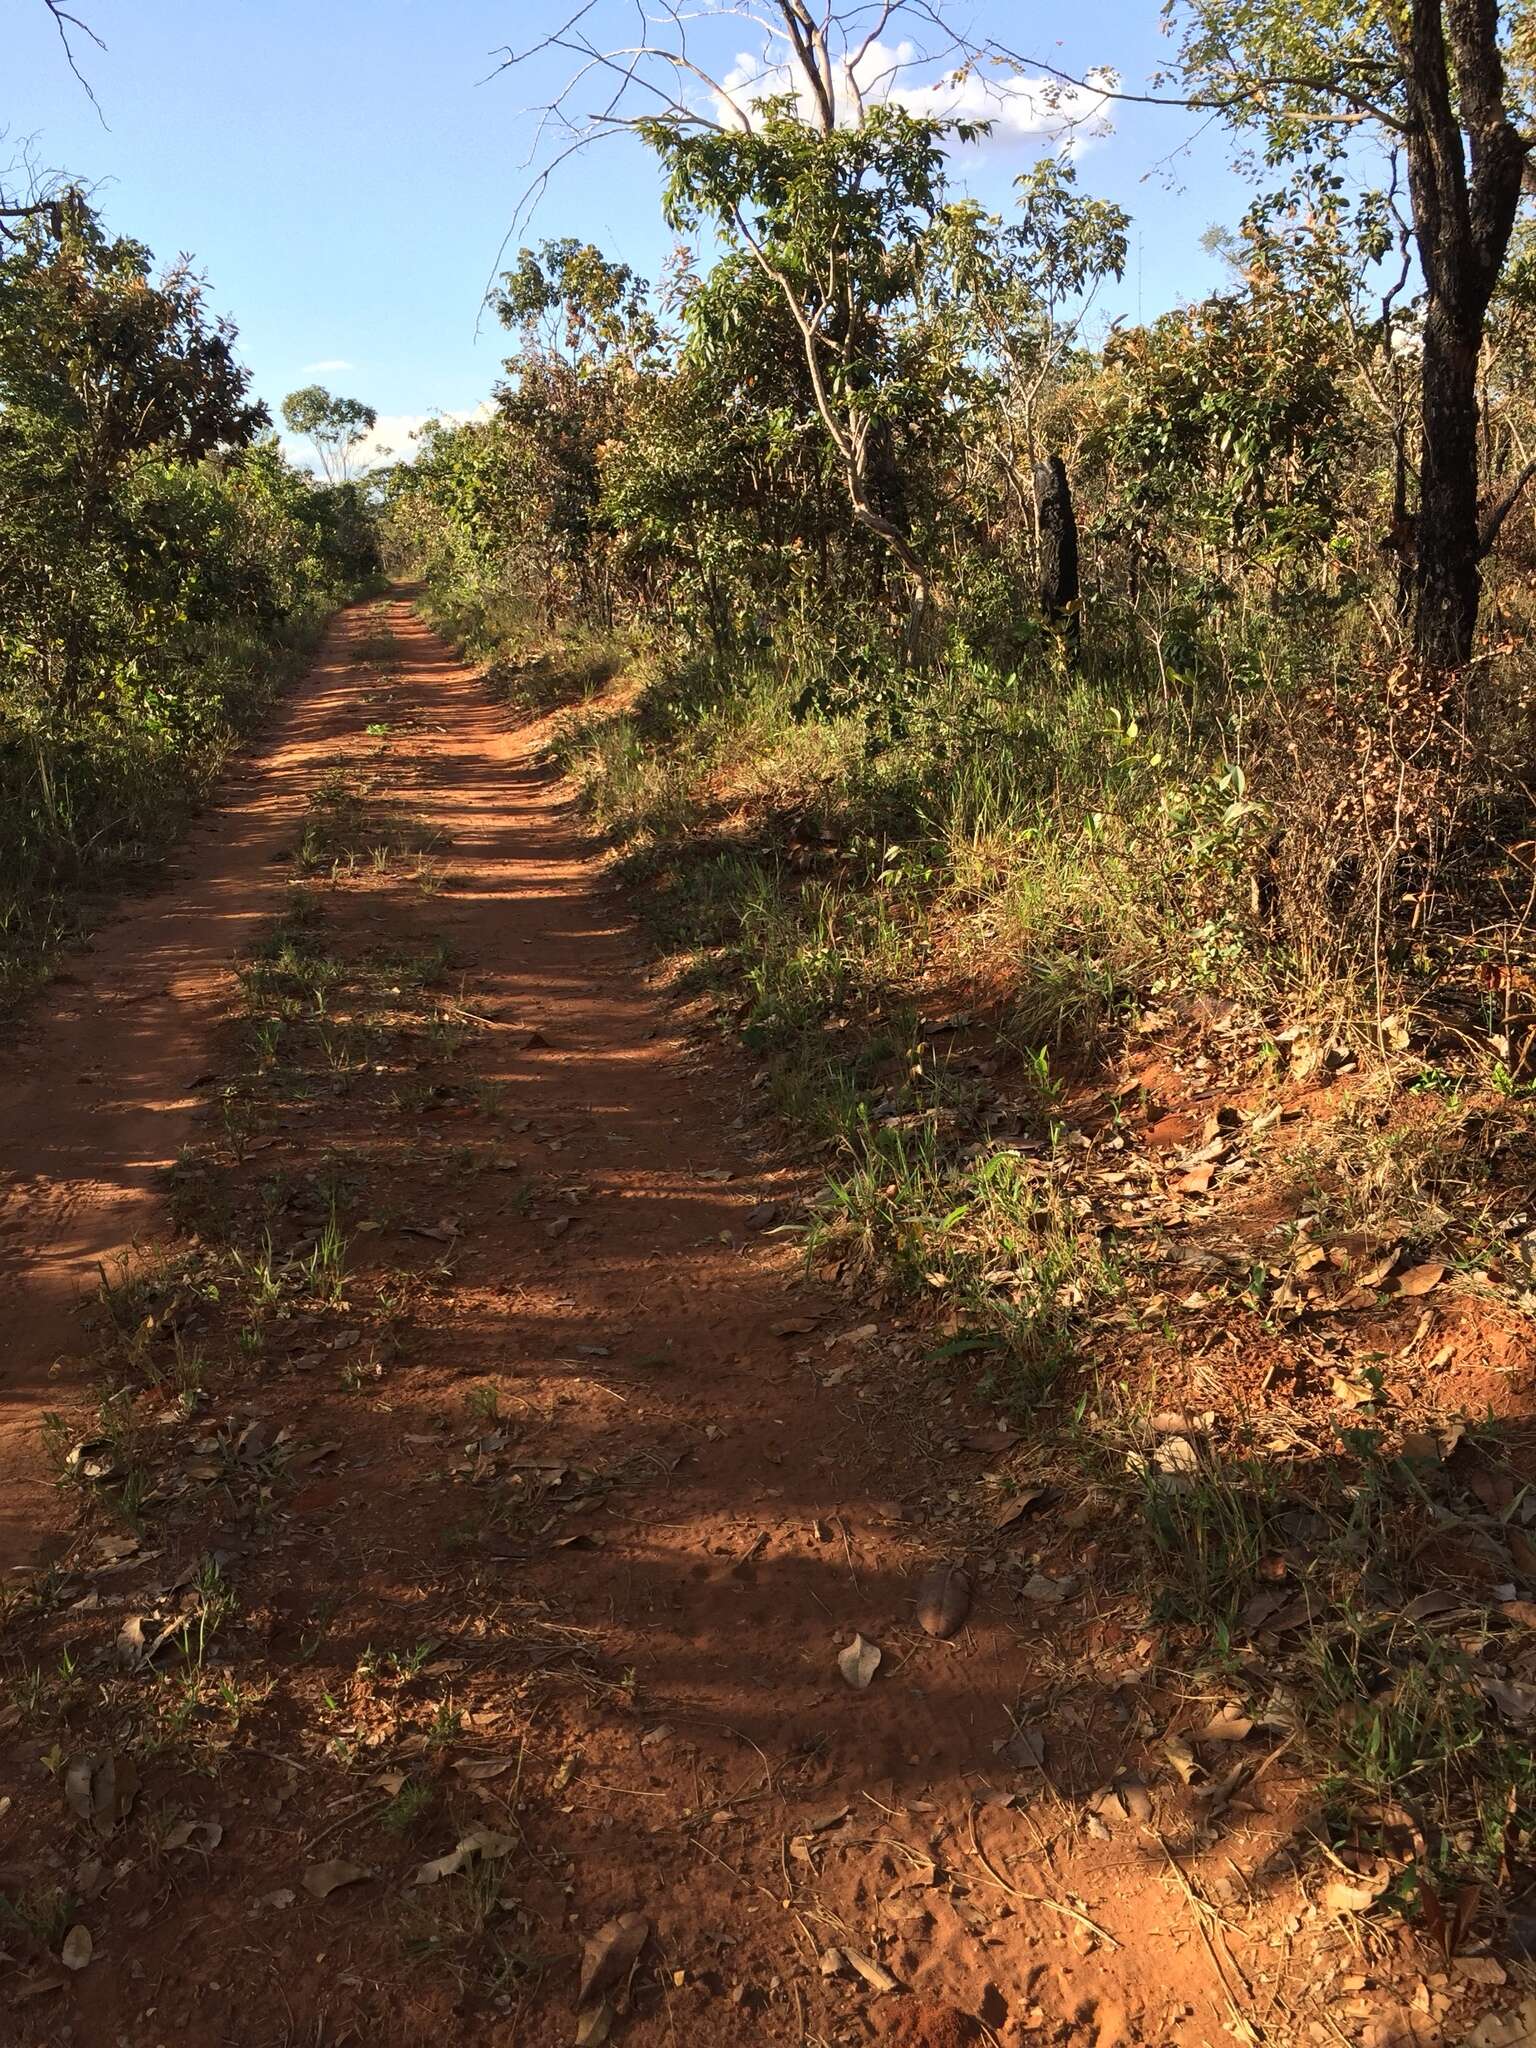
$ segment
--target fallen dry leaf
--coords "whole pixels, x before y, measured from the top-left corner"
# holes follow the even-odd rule
[[[1195,1445],[1188,1437],[1172,1434],[1159,1444],[1153,1454],[1152,1465],[1157,1472],[1167,1475],[1193,1473],[1199,1469],[1199,1454]]]
[[[459,1873],[465,1868],[468,1860],[460,1849],[456,1849],[439,1857],[425,1861],[417,1867],[410,1881],[413,1887],[436,1883],[442,1879]]]
[[[1033,1770],[1042,1768],[1045,1760],[1045,1738],[1036,1728],[1020,1725],[1000,1746],[997,1753],[1006,1761],[1017,1768]]]
[[[137,1769],[131,1756],[111,1754],[76,1756],[65,1768],[65,1799],[71,1810],[80,1818],[91,1823],[100,1835],[110,1835],[131,1810],[138,1788]]]
[[[183,1821],[171,1829],[165,1839],[164,1846],[167,1851],[189,1848],[208,1853],[217,1848],[222,1840],[223,1828],[218,1821]]]
[[[574,2048],[602,2048],[609,2038],[616,2013],[612,2002],[605,1997],[578,2011]]]
[[[513,1759],[509,1758],[492,1759],[461,1759],[452,1766],[458,1776],[470,1783],[487,1782],[505,1774],[512,1767]]]
[[[584,1943],[578,1994],[578,2007],[586,2008],[605,1998],[627,1978],[650,1936],[652,1924],[644,1914],[631,1911],[620,1915],[606,1923]]]
[[[1135,1773],[1120,1773],[1109,1786],[1103,1788],[1090,1802],[1091,1810],[1103,1819],[1110,1821],[1151,1821],[1153,1809],[1149,1791],[1143,1780]]]
[[[456,1224],[452,1218],[443,1218],[437,1225],[430,1225],[405,1222],[396,1226],[402,1234],[408,1234],[444,1244],[453,1244],[460,1235]]]
[[[1239,1613],[1240,1626],[1248,1630],[1256,1630],[1263,1627],[1290,1605],[1293,1595],[1283,1587],[1265,1587],[1251,1594]]]
[[[1444,1278],[1446,1266],[1439,1262],[1425,1262],[1411,1267],[1396,1275],[1389,1284],[1391,1293],[1402,1297],[1415,1298],[1428,1293]]]
[[[1458,1955],[1470,1934],[1482,1904],[1482,1887],[1474,1882],[1457,1887],[1448,1904],[1422,1869],[1419,1874],[1420,1916],[1424,1929],[1437,1944],[1448,1962]]]
[[[1494,1678],[1479,1676],[1477,1683],[1484,1694],[1508,1720],[1521,1724],[1527,1724],[1536,1719],[1536,1686],[1505,1681]]]
[[[1376,1904],[1390,1880],[1384,1878],[1367,1884],[1353,1883],[1341,1879],[1332,1881],[1323,1887],[1320,1902],[1325,1910],[1338,1915],[1366,1911]]]
[[[1373,1291],[1382,1286],[1395,1267],[1400,1256],[1400,1248],[1394,1245],[1392,1248],[1365,1266],[1357,1275],[1355,1281],[1356,1289],[1363,1292]]]
[[[331,1859],[310,1866],[304,1873],[303,1882],[305,1889],[318,1899],[324,1899],[336,1890],[367,1879],[371,1874],[367,1869],[342,1859]]]
[[[848,1803],[811,1818],[806,1824],[807,1831],[811,1834],[824,1833],[842,1824],[849,1817],[850,1809]]]
[[[962,1431],[957,1440],[960,1447],[981,1455],[999,1454],[1024,1440],[1025,1433],[1012,1427],[978,1429]]]
[[[436,1883],[442,1879],[466,1871],[479,1859],[491,1861],[507,1857],[516,1846],[516,1838],[511,1835],[475,1827],[462,1835],[453,1851],[419,1865],[411,1880],[412,1887]]]
[[[84,1969],[92,1960],[93,1942],[89,1929],[82,1924],[76,1924],[69,1929],[61,1945],[60,1960],[68,1970],[77,1971]]]
[[[1014,1526],[1034,1507],[1044,1499],[1049,1490],[1044,1486],[1031,1486],[1023,1489],[1002,1502],[993,1517],[992,1527],[1000,1532]]]
[[[68,1980],[56,1971],[48,1971],[23,1979],[11,1995],[11,2003],[18,2004],[37,1997],[64,1989]]]
[[[1254,1725],[1253,1720],[1232,1707],[1227,1707],[1210,1719],[1195,1735],[1195,1740],[1202,1742],[1235,1742],[1243,1740],[1251,1733]]]
[[[1163,1748],[1172,1767],[1185,1785],[1191,1785],[1202,1772],[1202,1768],[1187,1739],[1174,1733],[1164,1739]]]
[[[953,1564],[942,1564],[933,1568],[920,1583],[916,1603],[916,1619],[927,1634],[941,1641],[952,1638],[966,1622],[974,1596],[971,1575],[963,1567]]]
[[[1460,2043],[1458,2048],[1536,2048],[1536,1995],[1525,1999],[1517,2006],[1503,2013],[1487,2013]]]
[[[1515,1485],[1511,1474],[1504,1470],[1486,1466],[1477,1466],[1467,1473],[1465,1483],[1488,1512],[1499,1518],[1514,1504]]]
[[[1150,1420],[1149,1427],[1154,1434],[1164,1436],[1199,1437],[1211,1434],[1216,1420],[1215,1411],[1168,1410],[1155,1413]]]
[[[1331,1379],[1331,1391],[1334,1398],[1344,1406],[1357,1409],[1369,1408],[1376,1400],[1376,1392],[1370,1385],[1350,1381],[1340,1375],[1333,1375]]]
[[[1417,1596],[1405,1605],[1402,1611],[1404,1619],[1416,1622],[1421,1622],[1461,1611],[1465,1602],[1446,1592],[1432,1591]]]
[[[1488,1987],[1500,1987],[1508,1982],[1507,1970],[1492,1956],[1458,1957],[1453,1966],[1455,1976],[1461,1980]]]
[[[1199,1451],[1188,1438],[1176,1435],[1165,1438],[1156,1445],[1150,1457],[1137,1450],[1126,1454],[1126,1468],[1157,1491],[1188,1491],[1200,1465]]]
[[[878,1996],[898,1991],[901,1987],[899,1981],[879,1962],[854,1950],[845,1948],[842,1952],[849,1966],[858,1973]]]
[[[110,1441],[106,1439],[85,1439],[75,1445],[68,1454],[65,1465],[75,1476],[95,1482],[108,1483],[122,1476],[120,1466]]]
[[[838,1653],[837,1665],[846,1683],[855,1690],[867,1690],[882,1660],[882,1650],[857,1632],[849,1644]]]
[[[1054,1577],[1037,1571],[1033,1573],[1022,1588],[1023,1597],[1034,1601],[1046,1603],[1059,1603],[1070,1597],[1076,1590],[1077,1582],[1075,1577]]]

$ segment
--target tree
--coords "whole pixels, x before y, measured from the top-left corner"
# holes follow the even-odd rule
[[[1107,278],[1123,276],[1130,216],[1117,204],[1080,193],[1074,164],[1065,155],[1043,159],[1016,179],[1018,218],[1007,223],[970,201],[948,209],[944,239],[955,292],[964,303],[971,345],[983,347],[1000,368],[1007,399],[997,410],[1006,483],[1017,505],[1028,509],[1037,540],[1043,541],[1038,469],[1052,454],[1038,445],[1041,399],[1073,355],[1098,290]],[[1053,475],[1052,492],[1062,487]]]
[[[600,513],[599,450],[623,431],[626,394],[659,345],[660,328],[648,305],[646,281],[590,244],[565,238],[520,250],[517,265],[503,276],[490,301],[502,324],[518,336],[518,348],[505,362],[506,380],[495,389],[500,422],[507,431],[497,445],[511,503],[507,530],[518,535],[520,552],[534,569],[529,594],[551,619],[564,608],[605,624],[612,624],[611,547]]]
[[[639,41],[604,40],[601,25],[615,10],[611,0],[586,0],[553,31],[504,59],[509,68],[559,52],[574,67],[543,110],[536,150],[545,151],[524,201],[531,203],[559,161],[608,133],[639,132],[658,150],[669,173],[668,214],[679,228],[707,220],[760,275],[791,323],[807,372],[816,418],[829,443],[854,524],[884,546],[900,566],[909,590],[903,658],[915,659],[932,599],[933,575],[898,508],[882,503],[876,477],[893,421],[920,394],[902,372],[892,341],[900,309],[910,308],[937,243],[945,142],[982,134],[985,124],[935,111],[933,91],[967,73],[1000,103],[1008,87],[974,66],[996,54],[990,41],[960,32],[939,0],[770,0],[761,12],[736,0],[703,0],[695,10],[665,5],[655,17],[639,10]],[[698,47],[698,31],[712,22],[751,24],[762,36],[759,58],[712,69]],[[910,81],[928,96],[916,114],[896,103]],[[1087,86],[1078,113],[1098,96]]]
[[[148,250],[135,240],[108,237],[77,195],[69,192],[0,240],[0,662],[36,672],[48,703],[68,716],[131,629],[142,632],[163,604],[174,617],[180,601],[166,582],[168,544],[163,523],[145,511],[169,465],[195,466],[216,451],[245,445],[268,423],[265,409],[248,398],[249,376],[233,358],[233,329],[206,316],[203,282],[183,262],[154,279]]]
[[[1423,283],[1419,488],[1414,579],[1416,648],[1427,662],[1452,669],[1468,662],[1473,649],[1481,586],[1480,564],[1497,531],[1479,522],[1478,371],[1488,312],[1504,265],[1536,139],[1532,108],[1519,102],[1516,30],[1531,30],[1520,0],[1406,0],[1383,7],[1370,0],[1258,0],[1234,10],[1229,0],[1169,0],[1183,24],[1182,64],[1200,105],[1218,107],[1233,126],[1261,133],[1270,161],[1344,153],[1359,130],[1373,131],[1405,156],[1415,242]]]
[[[808,127],[781,101],[763,106],[761,125],[745,131],[680,132],[670,123],[645,124],[644,130],[668,168],[667,211],[670,224],[686,230],[705,217],[762,276],[789,317],[804,358],[816,415],[830,442],[855,524],[891,550],[907,579],[910,595],[903,656],[914,660],[931,599],[931,573],[896,505],[882,501],[877,477],[881,448],[896,424],[926,405],[896,332],[902,310],[917,298],[934,248],[944,189],[941,123],[917,120],[890,106],[871,107],[856,127]]]
[[[349,483],[353,475],[352,458],[357,447],[377,423],[377,410],[357,400],[333,395],[317,383],[287,394],[281,406],[284,421],[292,433],[309,439],[328,482],[334,485]]]

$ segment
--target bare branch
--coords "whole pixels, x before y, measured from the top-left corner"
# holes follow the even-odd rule
[[[6,227],[5,222],[12,220],[27,221],[44,215],[48,216],[49,231],[56,241],[63,235],[63,202],[58,197],[24,204],[8,205],[0,204],[0,238],[15,242],[23,240],[23,230]]]
[[[1479,559],[1486,557],[1493,548],[1503,524],[1514,509],[1526,488],[1536,477],[1536,459],[1527,462],[1510,487],[1491,509],[1483,524],[1479,537],[1478,549]]]
[[[1374,119],[1390,130],[1401,131],[1405,122],[1365,88],[1367,83],[1390,84],[1392,67],[1367,59],[1344,60],[1327,72],[1316,74],[1268,74],[1238,83],[1229,92],[1169,94],[1128,91],[1111,81],[1111,72],[1078,75],[1046,60],[1020,52],[990,37],[980,46],[985,55],[1024,72],[1035,72],[1080,91],[1092,93],[1112,102],[1223,114],[1260,107],[1267,95],[1287,91],[1301,91],[1342,99],[1348,104],[1343,111],[1318,110],[1307,114],[1306,120],[1347,126]],[[916,0],[923,12],[938,25],[944,25],[930,0]]]
[[[104,127],[106,123],[96,93],[79,66],[70,37],[70,29],[77,30],[105,54],[107,45],[97,32],[63,5],[63,0],[43,0],[52,17],[71,72],[89,99]]]

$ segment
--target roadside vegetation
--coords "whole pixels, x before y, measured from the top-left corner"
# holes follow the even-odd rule
[[[183,262],[158,272],[142,243],[113,233],[75,191],[0,217],[0,1005],[33,983],[60,946],[87,929],[91,896],[130,877],[170,843],[240,734],[249,730],[308,654],[327,609],[378,571],[364,496],[349,482],[320,489],[285,460],[233,351],[235,329],[209,312],[204,282]]]
[[[776,1320],[794,1368],[870,1407],[922,1465],[921,1544],[946,1547],[932,1640],[949,1643],[981,1590],[1039,1660],[992,1754],[1060,1804],[1063,1853],[1138,1827],[1187,1895],[1241,2041],[1290,2038],[1216,1937],[1229,1924],[1189,1875],[1283,1759],[1307,1784],[1281,1823],[1309,1921],[1356,1944],[1354,1990],[1402,1989],[1416,2018],[1342,2029],[1333,2032],[1388,2048],[1531,1976],[1536,1875],[1536,770],[1536,111],[1530,7],[1421,0],[1410,10],[1171,0],[1169,99],[1233,131],[1250,201],[1221,231],[1223,287],[1146,323],[1106,317],[1136,230],[1070,135],[1104,111],[1100,86],[1058,79],[1063,137],[991,212],[955,175],[984,127],[885,92],[930,29],[947,62],[1017,79],[1023,58],[948,31],[943,0],[770,0],[767,62],[709,81],[677,15],[592,2],[519,56],[574,60],[540,136],[627,128],[650,147],[676,258],[658,281],[576,237],[523,247],[491,296],[512,348],[487,415],[428,428],[412,461],[358,484],[373,408],[310,386],[283,404],[326,481],[288,465],[195,275],[109,233],[76,192],[0,208],[0,1002],[39,977],[102,890],[160,851],[338,601],[388,566],[548,744],[643,913],[694,1026],[740,1045],[742,1083],[812,1187],[750,1214],[858,1312]],[[456,1302],[466,1190],[559,1244],[592,1188],[507,1148],[499,1079],[476,1071],[473,1034],[542,1028],[479,1011],[432,912],[445,840],[402,799],[397,645],[380,611],[352,641],[369,722],[312,793],[285,914],[246,951],[207,1130],[173,1175],[177,1243],[102,1277],[94,1418],[49,1429],[93,1572],[156,1560],[170,1531],[188,1559],[82,1677],[72,1631],[105,1603],[60,1568],[4,1595],[0,1617],[48,1651],[10,1659],[4,1719],[103,1841],[135,1806],[141,1759],[208,1772],[277,1686],[267,1640],[303,1675],[331,1618],[298,1602],[246,1615],[238,1546],[308,1492],[351,1515],[334,1440],[226,1404],[290,1375],[385,1429],[408,1325]],[[576,1632],[504,1594],[533,1541],[598,1551],[604,1531],[554,1528],[610,1484],[570,1456],[525,1458],[538,1368],[505,1418],[491,1373],[462,1397],[471,1436],[386,1425],[430,1467],[430,1536],[397,1553],[414,1593],[437,1571],[452,1628],[327,1646],[336,1681],[300,1676],[309,1755],[251,1750],[285,1773],[270,1819],[309,1772],[341,1794],[305,1847],[357,1826],[410,1889],[474,1875],[453,1903],[409,1905],[422,1955],[515,2025],[576,1895],[561,1868],[548,1912],[500,1889],[514,1834],[475,1827],[448,1855],[416,1859],[448,1814],[445,1751],[486,1727],[465,1704],[490,1627],[569,1654]],[[6,1898],[6,1924],[29,1958],[83,1968],[75,1906],[104,1881],[102,1862]],[[1138,1767],[1058,1787],[1063,1700],[1089,1682],[1094,1728],[1136,1742]],[[523,1738],[513,1753],[456,1760],[517,1829]],[[166,1815],[155,1853],[218,1847],[224,1822]],[[374,1872],[329,1856],[299,1880],[316,1903]],[[776,1842],[770,1902],[816,1857],[811,1834]],[[864,1694],[885,1655],[860,1629],[836,1669]],[[1001,1881],[979,1849],[996,1889],[1106,1937],[1082,1908]],[[1467,2038],[1485,2048],[1531,2038],[1531,2000]],[[578,1667],[572,1683],[634,1707],[638,1677]],[[1152,1796],[1191,1794],[1177,1855]],[[679,1822],[738,1822],[700,1783]],[[371,1751],[398,1738],[411,1769],[374,1771]],[[606,1997],[579,2038],[608,2038]]]
[[[1382,51],[1364,17],[1296,59],[1278,10],[1251,10],[1234,45],[1212,6],[1187,13],[1185,89],[1197,96],[1227,64],[1249,67],[1226,116],[1266,143],[1220,291],[1139,327],[1095,313],[1135,228],[1070,151],[1041,160],[994,216],[950,184],[970,129],[847,98],[848,76],[798,43],[785,6],[790,92],[715,130],[679,106],[634,121],[656,152],[668,222],[715,252],[651,285],[578,240],[524,248],[492,300],[514,343],[490,418],[434,428],[392,485],[387,550],[512,704],[539,715],[690,994],[752,1050],[764,1099],[826,1173],[807,1243],[822,1272],[917,1317],[936,1382],[989,1402],[1020,1435],[1011,1499],[1074,1502],[1072,1526],[1139,1531],[1116,1582],[1126,1620],[1169,1623],[1191,1674],[1229,1687],[1235,1720],[1305,1753],[1327,1795],[1326,1840],[1365,1907],[1392,1905],[1446,1944],[1458,1884],[1497,1885],[1528,1846],[1531,1418],[1522,1396],[1531,1331],[1536,999],[1531,761],[1535,244],[1512,194],[1477,333],[1475,530],[1417,488],[1442,479],[1444,285],[1401,180],[1417,170],[1418,50]],[[1359,148],[1353,64],[1370,64],[1402,120],[1378,157]],[[1286,96],[1286,68],[1335,81]],[[1526,80],[1506,33],[1511,108]]]

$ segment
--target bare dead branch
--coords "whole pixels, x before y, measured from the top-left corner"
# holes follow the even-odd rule
[[[1515,508],[1528,485],[1536,478],[1536,459],[1527,462],[1509,488],[1491,509],[1484,522],[1479,537],[1478,553],[1480,559],[1487,556],[1493,548],[1503,524]]]
[[[62,4],[62,0],[43,0],[52,17],[71,72],[89,99],[104,127],[106,123],[95,91],[79,66],[69,32],[74,30],[85,37],[104,53],[108,46],[97,32]]]

